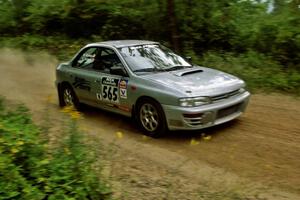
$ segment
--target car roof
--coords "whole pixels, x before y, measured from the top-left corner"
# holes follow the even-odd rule
[[[90,44],[91,45],[104,45],[113,46],[117,48],[127,47],[130,46],[134,46],[150,44],[160,44],[157,42],[150,41],[144,40],[113,40],[111,41],[107,41],[101,42]]]

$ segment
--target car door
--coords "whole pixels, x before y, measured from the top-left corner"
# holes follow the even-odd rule
[[[125,68],[120,59],[114,50],[106,47],[101,47],[101,49],[97,52],[102,56],[96,55],[96,57],[101,60],[96,62],[101,63],[102,67],[94,67],[93,69],[96,75],[97,76],[93,75],[94,80],[92,85],[91,94],[92,99],[98,106],[108,110],[128,115],[130,114],[130,103],[128,100],[128,89],[129,77],[126,72]],[[116,70],[112,70],[117,68],[119,72],[122,71],[125,73],[116,73],[115,74]]]

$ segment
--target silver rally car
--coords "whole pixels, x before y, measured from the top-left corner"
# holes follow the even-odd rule
[[[160,136],[168,130],[196,130],[220,124],[235,119],[244,112],[249,101],[250,93],[245,90],[245,82],[232,75],[214,69],[192,65],[188,61],[156,42],[137,40],[121,40],[88,44],[77,53],[71,61],[59,64],[56,70],[56,83],[60,106],[72,105],[78,108],[82,103],[134,118],[147,135],[154,137]]]

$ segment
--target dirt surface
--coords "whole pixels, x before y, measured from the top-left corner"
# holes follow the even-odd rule
[[[143,136],[130,120],[124,117],[88,107],[83,112],[84,118],[80,120],[80,125],[94,141],[96,146],[102,144],[114,150],[112,155],[106,156],[107,174],[110,178],[114,189],[114,197],[121,199],[270,199],[300,199],[300,100],[294,97],[278,94],[264,94],[260,93],[252,96],[247,112],[237,120],[217,127],[194,132],[181,131],[169,133],[166,137],[159,139],[154,139]],[[3,50],[0,53],[0,95],[13,102],[25,103],[32,111],[36,120],[40,118],[45,109],[54,116],[59,112],[54,84],[57,60],[47,55],[25,55],[17,51]],[[116,137],[116,132],[121,132],[123,137]]]

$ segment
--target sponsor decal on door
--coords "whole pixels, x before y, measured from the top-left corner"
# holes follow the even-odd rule
[[[119,84],[120,92],[120,97],[122,98],[127,99],[127,90],[128,80],[120,80]]]

